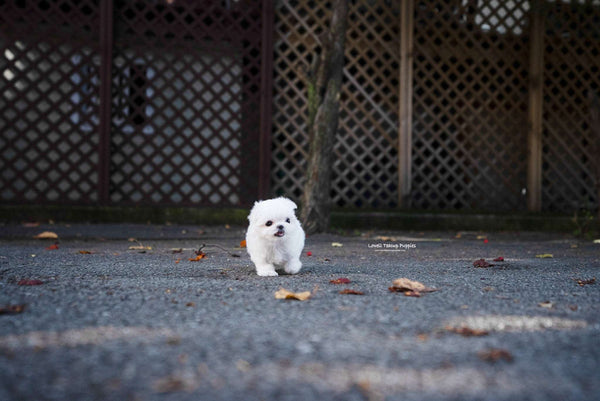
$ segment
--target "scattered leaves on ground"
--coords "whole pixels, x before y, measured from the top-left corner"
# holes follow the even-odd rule
[[[453,327],[447,326],[445,329],[446,331],[461,335],[465,337],[470,337],[485,336],[489,334],[488,330],[476,329],[464,326],[462,327]]]
[[[553,254],[545,253],[543,254],[538,254],[534,257],[539,258],[553,258]]]
[[[330,284],[349,284],[351,281],[347,278],[337,278],[339,279],[331,280],[330,279]]]
[[[40,280],[34,279],[23,279],[16,283],[20,286],[35,286],[44,284],[44,282]]]
[[[437,289],[425,286],[425,285],[417,281],[415,281],[405,278],[400,278],[393,281],[393,285],[388,288],[390,292],[402,292],[405,296],[416,297],[420,297],[422,293],[432,292],[437,291]]]
[[[484,259],[480,259],[473,262],[473,266],[477,268],[486,268],[491,267],[494,265],[489,263]]]
[[[596,280],[595,276],[594,278],[588,279],[576,279],[578,285],[581,286],[590,285],[595,284]]]
[[[275,294],[275,298],[278,299],[288,299],[304,301],[310,298],[312,292],[308,291],[301,292],[295,293],[283,288],[280,288]]]
[[[338,292],[341,294],[359,295],[364,295],[364,292],[351,289],[345,289]]]
[[[53,244],[45,248],[47,250],[58,250],[59,248],[58,244],[54,243],[56,244]]]
[[[8,305],[0,306],[0,315],[7,314],[17,314],[21,313],[25,310],[26,304],[10,304],[12,305]]]
[[[510,352],[504,349],[491,348],[486,350],[480,351],[478,354],[479,358],[485,361],[490,362],[496,362],[502,360],[508,362],[512,362],[514,358]]]
[[[45,231],[43,232],[38,234],[33,237],[35,239],[58,239],[58,235],[56,233],[49,231]]]

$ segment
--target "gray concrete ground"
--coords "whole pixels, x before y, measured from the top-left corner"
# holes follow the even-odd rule
[[[238,248],[245,228],[121,225],[53,225],[33,227],[0,226],[0,307],[6,312],[9,305],[26,305],[22,313],[0,313],[0,400],[492,400],[600,400],[600,283],[583,284],[600,275],[600,244],[555,234],[515,233],[461,233],[371,232],[349,235],[318,235],[308,238],[302,260],[305,266],[298,276],[257,277],[245,250]],[[411,297],[389,291],[392,281],[403,276],[439,290]],[[308,301],[278,300],[274,293],[282,287],[294,291],[311,291]],[[45,230],[57,233],[59,240],[36,240],[31,237]],[[190,261],[199,245],[205,244],[206,259]],[[472,262],[483,258],[495,266],[475,269]],[[334,285],[329,280],[348,277],[350,284]],[[338,293],[346,288],[364,292],[362,296]],[[41,285],[18,285],[23,279],[43,281]],[[45,249],[57,241],[59,249]],[[501,255],[505,262],[491,262]],[[129,249],[141,245],[152,249]]]

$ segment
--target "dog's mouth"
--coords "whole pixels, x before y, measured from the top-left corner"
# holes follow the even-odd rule
[[[283,237],[285,234],[284,230],[278,230],[274,235],[274,236],[279,237]]]

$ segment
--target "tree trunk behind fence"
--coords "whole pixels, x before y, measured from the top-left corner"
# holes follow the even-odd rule
[[[308,119],[307,124],[310,144],[302,203],[301,220],[307,233],[323,232],[329,228],[331,202],[330,198],[333,162],[333,148],[338,122],[340,93],[344,61],[344,50],[348,8],[348,0],[334,0],[332,7],[332,16],[329,29],[321,36],[322,46],[320,55],[315,54],[311,69],[308,73],[307,81],[308,95]]]

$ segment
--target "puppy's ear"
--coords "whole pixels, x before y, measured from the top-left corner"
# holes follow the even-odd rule
[[[257,207],[262,201],[256,201],[253,206],[251,210],[249,216],[248,214],[248,219],[251,223],[255,218],[255,214]]]
[[[292,209],[292,210],[296,210],[297,209],[297,205],[291,200],[287,198],[283,197],[281,197],[282,200],[285,201],[286,205]]]

